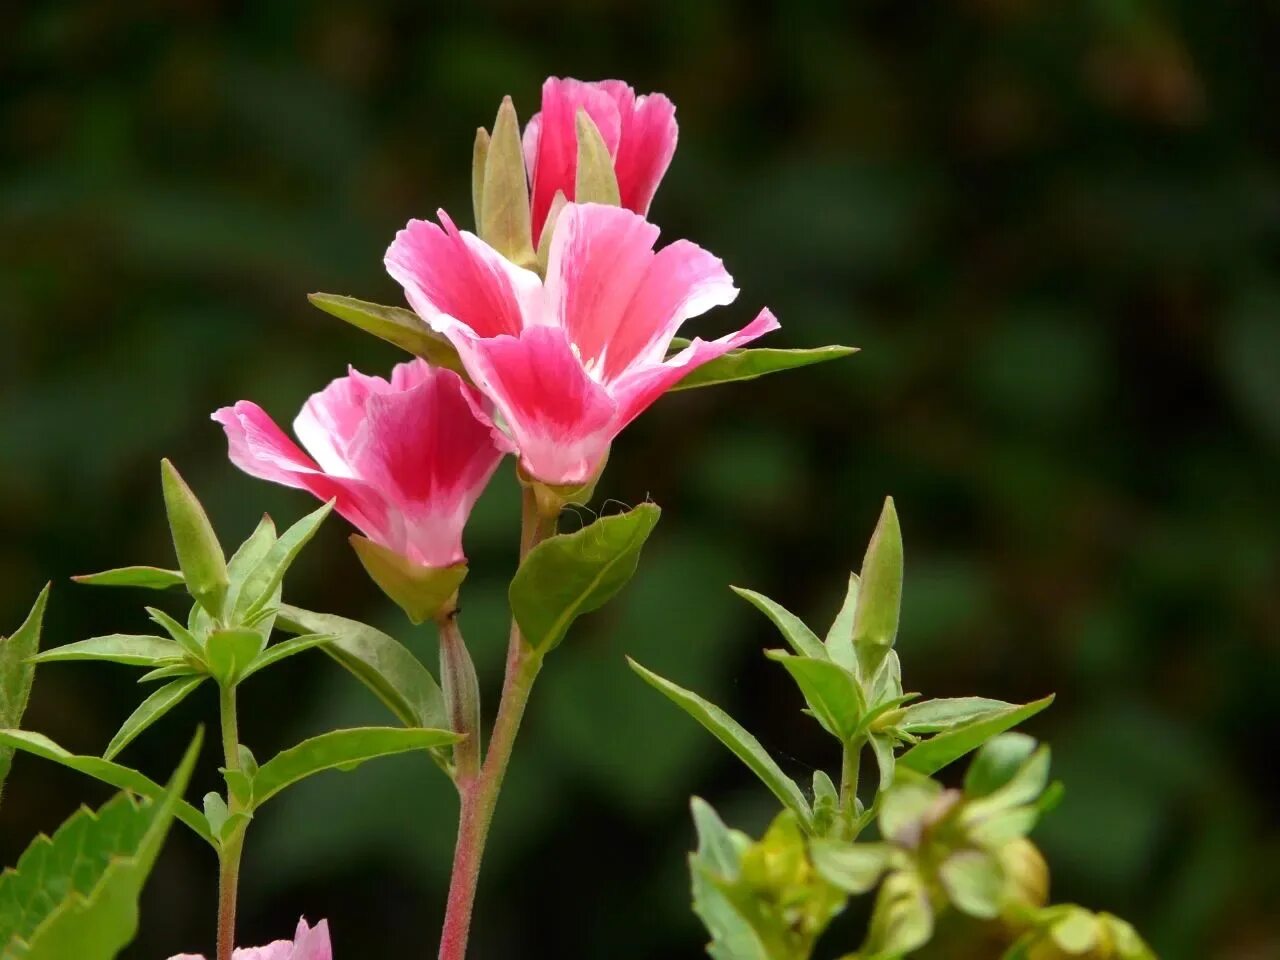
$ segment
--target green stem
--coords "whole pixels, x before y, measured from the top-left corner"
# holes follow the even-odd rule
[[[217,960],[231,960],[234,948],[238,885],[244,830],[242,825],[227,840],[219,845],[219,889],[217,943]],[[220,689],[220,718],[225,767],[229,770],[239,770],[239,745],[237,711],[234,687],[228,684]],[[228,791],[229,812],[233,815],[240,812],[239,803],[232,792]]]
[[[843,746],[842,769],[840,789],[840,805],[846,823],[853,823],[855,817],[860,771],[860,760],[865,738],[858,737]]]
[[[527,644],[514,620],[511,627],[504,685],[488,748],[478,775],[471,780],[459,780],[460,814],[457,841],[438,960],[464,960],[482,857],[497,801],[531,691],[542,664],[542,657]],[[555,520],[540,516],[533,491],[527,485],[524,490],[520,561],[544,538],[554,532]]]

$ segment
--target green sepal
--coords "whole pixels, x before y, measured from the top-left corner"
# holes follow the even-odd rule
[[[457,593],[469,570],[465,562],[446,567],[430,567],[415,563],[397,552],[376,543],[358,534],[351,534],[349,541],[365,570],[383,592],[401,608],[412,623],[419,624],[435,618],[455,605]]]
[[[87,639],[47,650],[30,658],[31,663],[87,661],[104,661],[133,666],[155,667],[183,661],[185,654],[184,648],[172,639],[157,636],[113,634]]]
[[[860,583],[858,575],[850,573],[845,598],[825,638],[825,647],[831,660],[850,670],[857,670],[857,660],[853,644],[853,633]]]
[[[206,658],[210,673],[222,687],[235,686],[264,648],[265,640],[257,631],[244,628],[234,628],[210,632],[206,645]]]
[[[509,588],[511,611],[527,642],[540,656],[555,648],[563,639],[572,623],[581,615],[598,609],[618,592],[633,576],[643,546],[662,513],[654,503],[644,503],[625,513],[605,517],[573,533],[551,536],[533,548],[520,566]]]
[[[146,798],[155,800],[165,797],[165,789],[138,771],[96,756],[74,755],[43,735],[27,731],[10,729],[0,731],[0,745],[35,755],[86,775],[119,789],[127,790]],[[179,801],[176,811],[177,818],[189,827],[200,837],[210,843],[214,842],[202,815],[186,801]]]
[[[313,774],[332,769],[348,771],[373,758],[454,744],[461,738],[450,730],[389,727],[366,727],[333,731],[311,738],[283,751],[262,765],[253,779],[253,808],[258,808],[285,788]]]
[[[174,680],[154,692],[144,700],[124,722],[103,753],[103,760],[112,760],[133,740],[189,695],[205,679],[202,675]]]
[[[731,590],[749,602],[768,617],[787,641],[797,655],[817,660],[828,660],[828,650],[812,631],[795,615],[779,604],[764,595],[748,589],[732,586]]]
[[[597,203],[615,206],[621,206],[619,187],[614,166],[614,161],[598,128],[585,109],[580,107],[575,116],[577,151],[575,194],[575,203]]]
[[[805,349],[749,348],[734,349],[693,370],[670,388],[669,392],[755,379],[768,374],[802,367],[842,358],[857,353],[859,348],[834,345]],[[673,338],[668,351],[669,356],[689,346],[691,341],[683,338]]]
[[[371,626],[339,616],[313,612],[289,605],[282,605],[278,624],[284,630],[298,634],[326,634],[336,638],[320,648],[361,681],[406,727],[447,728],[449,720],[441,689],[429,670],[401,643]]]
[[[1021,723],[1043,710],[1053,702],[1054,695],[1023,705],[1012,705],[1006,709],[987,714],[969,722],[937,734],[917,744],[898,758],[898,766],[926,775],[931,775],[957,759],[976,749],[993,737]]]
[[[141,891],[162,846],[196,761],[200,738],[198,733],[170,782],[155,799],[139,803],[127,794],[119,794],[96,812],[81,808],[50,837],[39,836],[22,856],[17,867],[0,877],[0,950],[6,960],[112,960],[133,940],[139,924],[138,902]]]
[[[548,268],[551,242],[553,238],[556,224],[564,207],[568,202],[563,190],[557,190],[554,195],[545,219],[537,247],[537,271],[540,275],[545,277]]]
[[[31,659],[38,653],[43,621],[51,585],[47,584],[41,591],[24,621],[9,637],[0,637],[0,727],[19,728],[28,702],[35,669]],[[0,746],[0,792],[12,765],[13,748],[8,746]]]
[[[510,97],[504,97],[496,116],[486,153],[478,231],[480,238],[508,259],[519,266],[532,269],[536,263],[536,255],[532,246],[529,188],[517,115]]]
[[[484,180],[491,137],[485,128],[481,127],[477,129],[473,147],[471,179],[472,200],[474,221],[478,234],[483,210]]]
[[[813,819],[812,810],[797,784],[789,778],[755,738],[723,710],[695,694],[648,670],[628,657],[627,662],[639,676],[694,718],[752,770],[756,775],[786,807],[795,813],[804,827],[811,828]]]
[[[313,293],[308,295],[308,301],[322,311],[396,346],[409,353],[425,360],[433,366],[449,369],[466,378],[465,371],[456,350],[447,338],[435,331],[413,311],[401,307],[387,306],[329,293]]]
[[[903,572],[903,550],[901,532],[893,500],[887,496],[881,515],[866,551],[860,576],[860,583],[853,627],[853,643],[863,678],[873,677],[896,640],[901,604]]]
[[[80,584],[99,586],[132,587],[160,590],[186,585],[182,571],[171,570],[152,566],[139,565],[113,569],[96,573],[72,576],[73,581]]]
[[[188,592],[213,617],[219,616],[229,585],[229,579],[224,554],[209,519],[198,499],[169,460],[165,459],[161,463],[162,485],[168,520],[178,560]]]
[[[767,657],[781,664],[796,682],[815,718],[824,729],[845,744],[850,743],[861,727],[861,721],[865,708],[862,690],[856,679],[849,671],[827,659],[792,655],[780,650],[765,651]]]

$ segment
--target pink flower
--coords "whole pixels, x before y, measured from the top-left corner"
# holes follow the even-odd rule
[[[323,500],[336,499],[335,509],[373,541],[423,566],[444,568],[464,561],[461,535],[469,513],[504,453],[502,437],[492,429],[483,398],[451,371],[433,368],[417,359],[396,366],[389,381],[351,371],[308,399],[293,427],[308,453],[304,453],[258,405],[244,400],[215,412],[211,417],[225,428],[232,462],[252,476],[308,491]]]
[[[441,225],[414,220],[398,233],[384,260],[391,275],[402,284],[413,309],[454,344],[471,379],[493,401],[529,475],[551,485],[576,485],[589,481],[598,470],[613,438],[664,392],[693,369],[779,326],[768,309],[739,332],[709,342],[698,339],[669,359],[663,359],[682,321],[734,300],[738,292],[720,260],[689,241],[679,240],[655,252],[658,229],[630,210],[595,204],[568,204],[555,224],[545,283],[534,273],[514,265],[469,232],[461,231],[440,211]]]
[[[592,82],[552,77],[545,80],[542,91],[542,110],[529,120],[522,140],[532,188],[531,207],[533,241],[535,247],[556,192],[561,190],[567,200],[574,201],[577,158],[576,118],[578,110],[584,108],[600,132],[614,162],[622,206],[645,215],[659,184],[673,157],[678,137],[674,106],[663,94],[636,95],[632,87],[619,80]]]
[[[233,954],[234,960],[333,960],[327,921],[322,920],[314,927],[309,927],[304,919],[300,919],[293,941],[280,940],[263,947],[236,949]],[[169,960],[205,960],[204,956],[192,954],[179,954]]]

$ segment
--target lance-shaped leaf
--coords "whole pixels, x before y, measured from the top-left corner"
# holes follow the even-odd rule
[[[648,670],[628,657],[628,663],[637,674],[693,717],[751,769],[785,806],[794,811],[806,829],[812,822],[812,810],[797,784],[786,775],[755,738],[723,710],[695,694]]]
[[[735,349],[693,370],[670,389],[674,391],[754,379],[771,373],[798,368],[845,357],[858,352],[858,348],[834,345],[805,349],[747,348]],[[683,338],[672,338],[669,355],[687,347],[691,341]]]
[[[893,500],[890,496],[885,501],[881,515],[864,557],[853,629],[853,643],[864,678],[872,678],[893,645],[897,634],[901,604],[903,569],[903,551],[901,533]]]
[[[370,578],[401,608],[412,623],[417,624],[433,619],[455,600],[457,592],[468,572],[467,564],[461,563],[446,567],[430,567],[415,563],[403,555],[357,534],[351,534],[349,541]]]
[[[138,771],[99,757],[72,754],[45,736],[27,731],[8,729],[0,731],[0,746],[18,750],[46,759],[120,789],[125,789],[149,799],[156,799],[165,797],[165,789]],[[176,811],[176,817],[209,843],[213,842],[203,815],[189,804],[179,801]]]
[[[879,779],[878,790],[883,791],[888,790],[894,784],[895,764],[894,754],[895,742],[889,736],[879,733],[874,733],[868,739],[874,756],[876,760]]]
[[[279,627],[293,633],[325,634],[335,638],[322,646],[323,650],[369,688],[406,727],[447,728],[449,720],[441,689],[428,669],[403,645],[391,637],[364,623],[333,615],[317,613],[289,605],[283,605],[280,612]]]
[[[730,589],[745,599],[762,612],[772,621],[792,648],[799,656],[821,660],[828,659],[827,651],[820,640],[799,618],[771,599],[757,592],[731,585]]]
[[[577,158],[575,188],[575,202],[582,203],[592,202],[616,206],[621,205],[620,194],[613,159],[599,130],[585,109],[579,108],[575,117],[577,146]]]
[[[206,646],[206,659],[210,672],[221,686],[236,685],[262,651],[266,642],[259,633],[250,629],[229,629],[214,631],[209,635]]]
[[[965,794],[971,798],[984,797],[995,792],[1013,780],[1023,766],[1035,752],[1038,744],[1035,738],[1019,732],[1007,732],[994,737],[979,749],[967,769],[964,781]]]
[[[155,607],[145,607],[151,620],[164,629],[195,663],[204,663],[204,647],[191,631],[166,612]]]
[[[47,650],[31,658],[33,663],[80,661],[105,661],[135,666],[158,667],[180,662],[184,659],[185,649],[172,639],[157,636],[113,634],[80,641]]]
[[[130,566],[95,573],[73,576],[72,580],[79,584],[102,586],[135,587],[160,590],[184,585],[185,581],[182,572],[150,566]]]
[[[768,953],[750,924],[743,917],[720,889],[719,883],[738,879],[741,854],[750,846],[750,839],[739,831],[729,829],[710,805],[695,796],[691,805],[698,838],[698,849],[689,857],[694,909],[714,941],[707,951],[716,960],[769,960]]]
[[[163,495],[175,549],[188,591],[210,615],[218,616],[229,585],[224,554],[209,520],[200,502],[170,461],[166,459],[161,464]]]
[[[329,293],[313,293],[308,295],[309,302],[324,312],[329,314],[427,361],[431,365],[446,368],[465,376],[461,361],[454,347],[444,336],[436,332],[413,311],[401,307],[387,306]]]
[[[644,503],[625,513],[603,518],[574,533],[552,536],[536,546],[524,560],[511,583],[509,593],[512,612],[527,642],[543,655],[560,643],[574,620],[582,614],[598,609],[627,583],[636,569],[641,549],[658,520],[661,512],[655,504]]]
[[[533,268],[536,258],[532,245],[529,190],[517,115],[510,97],[504,97],[497,114],[487,150],[483,182],[479,237],[520,267]]]
[[[259,654],[244,671],[240,679],[244,680],[268,666],[307,650],[333,642],[336,638],[329,634],[307,634],[294,637],[268,647]]]
[[[331,500],[295,523],[275,541],[262,559],[247,576],[235,604],[235,614],[248,623],[274,601],[278,603],[276,595],[286,573],[304,546],[310,541],[333,508],[335,501]]]
[[[239,547],[228,562],[228,571],[230,582],[229,594],[226,603],[227,609],[236,610],[240,596],[251,577],[277,541],[277,534],[273,520],[265,513],[252,533]]]
[[[917,744],[899,757],[897,763],[902,767],[928,776],[977,748],[989,740],[1040,712],[1053,702],[1053,694],[1039,700],[1023,705],[1015,705],[980,717],[970,722],[947,730]]]
[[[189,695],[205,679],[202,675],[177,679],[165,685],[146,698],[126,720],[110,742],[103,754],[103,759],[111,761],[133,740]]]
[[[901,716],[894,724],[898,729],[915,734],[939,732],[974,720],[987,714],[1017,706],[1003,701],[979,697],[963,697],[959,698],[944,698],[924,701],[905,708]]]
[[[7,638],[0,637],[0,726],[7,728],[19,728],[28,701],[34,672],[32,658],[38,653],[43,619],[50,587],[46,585],[40,593],[24,622]],[[0,746],[0,792],[11,767],[13,751],[11,747]]]
[[[853,642],[853,633],[860,583],[859,577],[855,574],[850,574],[846,595],[842,605],[825,638],[825,646],[829,657],[837,663],[851,670],[857,670],[857,660]]]
[[[829,660],[790,655],[783,651],[767,651],[766,656],[780,663],[791,675],[799,687],[811,711],[822,727],[843,743],[848,744],[859,731],[865,706],[862,690],[854,676],[847,670]]]
[[[7,960],[112,960],[135,936],[138,925],[138,898],[163,843],[196,760],[199,741],[198,734],[170,783],[154,800],[140,802],[120,793],[96,812],[81,808],[50,837],[39,836],[22,855],[16,868],[0,877],[0,949]]]
[[[307,740],[278,754],[260,767],[253,781],[254,806],[258,807],[287,787],[313,774],[332,769],[348,771],[369,759],[456,743],[460,738],[449,730],[393,727],[368,727],[333,731]]]

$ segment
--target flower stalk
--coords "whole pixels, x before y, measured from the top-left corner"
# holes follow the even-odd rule
[[[231,960],[234,951],[239,876],[244,836],[244,823],[234,826],[231,835],[219,843],[219,887],[216,950],[217,960]],[[228,770],[237,772],[240,768],[238,724],[234,684],[225,684],[220,689],[220,715],[224,762]],[[228,808],[232,816],[241,812],[240,801],[230,789],[228,795]]]

